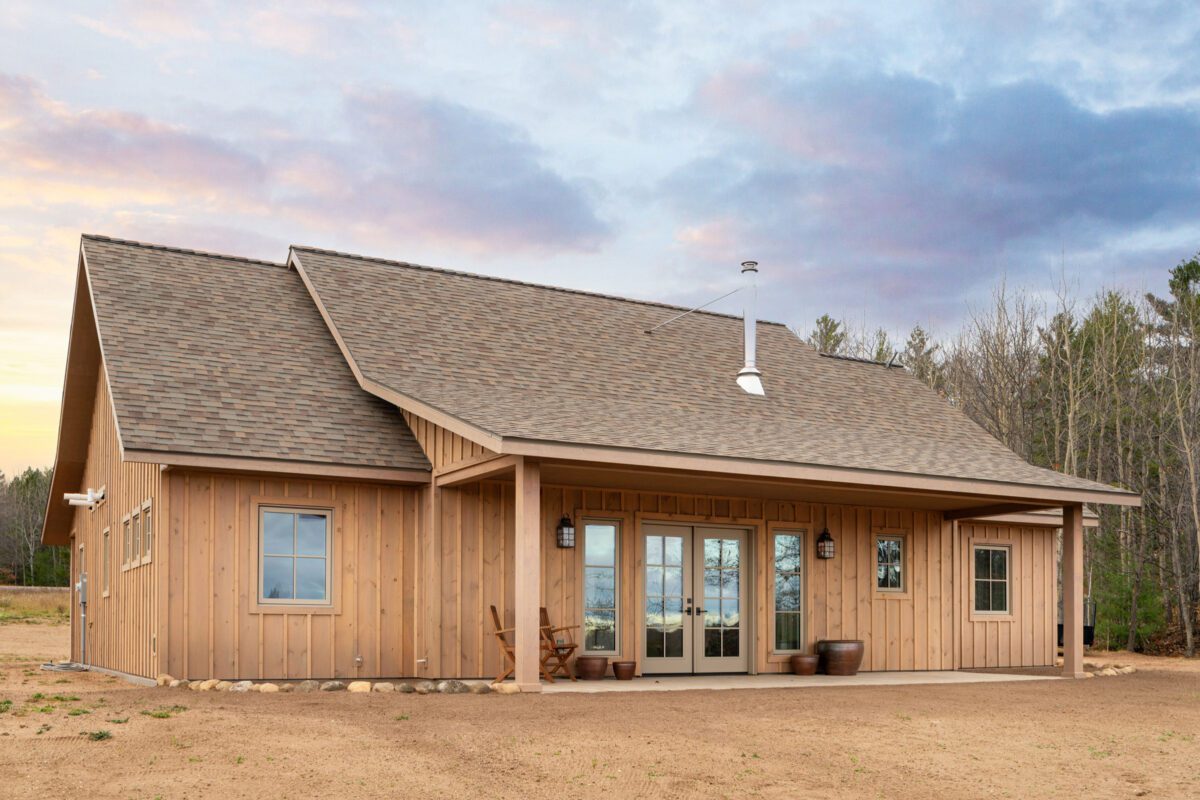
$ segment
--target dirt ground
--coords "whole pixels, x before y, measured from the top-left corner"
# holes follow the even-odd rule
[[[42,659],[65,656],[68,636],[64,625],[0,625],[0,709],[0,769],[0,797],[175,798],[417,797],[490,798],[758,797],[1003,798],[1196,798],[1200,790],[1200,663],[1114,654],[1091,657],[1136,664],[1135,674],[1076,681],[1040,681],[1008,684],[539,696],[284,694],[230,694],[142,688],[99,674],[57,674],[36,669]],[[111,738],[93,741],[85,733],[109,730]]]

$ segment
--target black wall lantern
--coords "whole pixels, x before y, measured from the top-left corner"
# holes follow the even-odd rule
[[[821,532],[816,542],[816,549],[818,558],[823,559],[830,559],[834,558],[836,551],[835,542],[826,526]]]
[[[575,548],[575,527],[570,518],[565,513],[557,525],[556,532],[557,546],[560,548]]]

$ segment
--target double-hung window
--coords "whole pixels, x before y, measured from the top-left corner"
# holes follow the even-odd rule
[[[265,604],[328,605],[331,599],[332,512],[326,509],[260,506],[259,565],[259,601]]]
[[[1009,546],[985,545],[974,545],[974,611],[980,613],[1008,614],[1010,609],[1009,575],[1010,551]]]
[[[590,653],[617,653],[618,608],[619,538],[620,525],[617,521],[597,520],[583,523],[583,651]]]

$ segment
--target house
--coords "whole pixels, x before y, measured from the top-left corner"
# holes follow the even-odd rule
[[[516,681],[537,691],[539,605],[557,625],[580,625],[581,651],[637,660],[640,673],[774,672],[822,638],[861,638],[868,670],[929,670],[1054,665],[1059,577],[1055,532],[1062,529],[1066,675],[1081,675],[1083,504],[1138,505],[1131,492],[1029,465],[897,366],[820,355],[782,325],[699,311],[659,327],[683,308],[298,247],[280,264],[84,235],[81,248],[54,480],[43,541],[72,548],[74,660],[133,676],[246,679],[493,676],[503,671],[488,612],[493,604],[516,631]],[[766,394],[745,392],[735,379],[747,355],[756,362]],[[573,547],[559,547],[559,527],[575,529]]]

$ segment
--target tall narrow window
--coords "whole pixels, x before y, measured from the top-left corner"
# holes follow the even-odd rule
[[[974,550],[974,587],[975,593],[974,608],[976,612],[1005,614],[1009,613],[1009,563],[1010,549],[1006,546],[995,546],[975,545]]]
[[[583,607],[583,649],[588,652],[613,653],[617,652],[617,593],[619,524],[615,522],[604,521],[600,522],[586,522],[584,526],[583,559],[584,578]]]
[[[802,634],[802,596],[803,536],[800,532],[790,533],[779,532],[774,535],[774,600],[775,622],[775,651],[797,651],[803,649]]]
[[[143,508],[141,516],[142,522],[142,531],[143,561],[149,561],[151,556],[152,548],[152,514],[150,505],[148,502]]]
[[[878,535],[876,539],[876,579],[878,591],[897,592],[904,592],[904,537],[900,535]]]
[[[330,511],[319,509],[297,509],[262,507],[260,511],[260,602],[268,604],[328,604],[330,599]]]
[[[105,529],[102,534],[102,592],[103,596],[108,596],[110,592],[112,558],[112,554],[110,529]]]
[[[127,568],[130,564],[132,556],[132,537],[130,519],[129,517],[125,517],[122,524],[122,540],[123,558],[122,563]]]
[[[142,530],[140,512],[134,512],[131,523],[132,527],[132,565],[140,564],[142,539]]]

